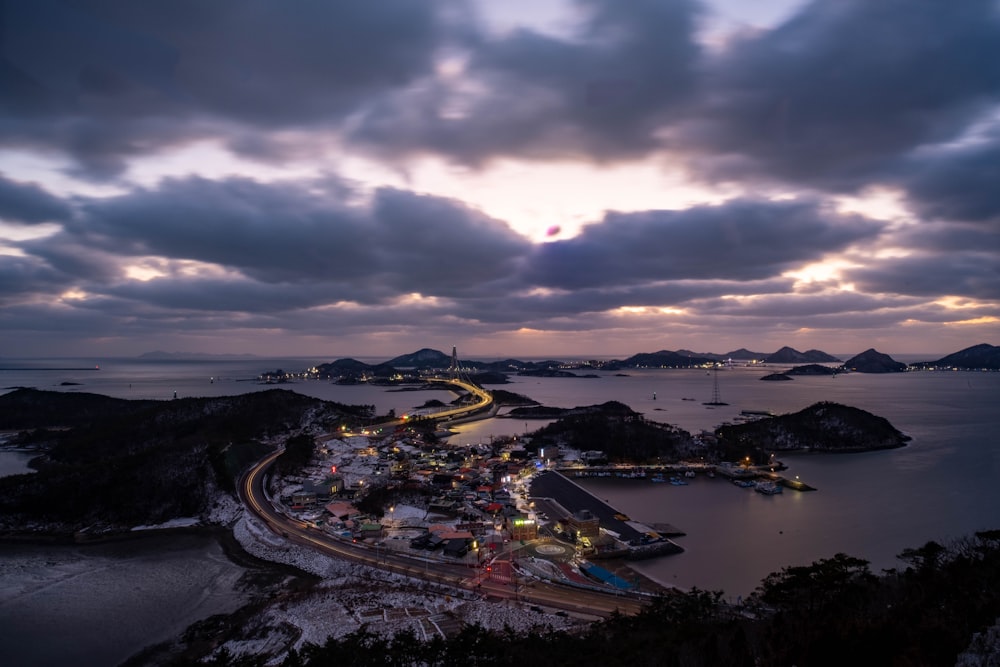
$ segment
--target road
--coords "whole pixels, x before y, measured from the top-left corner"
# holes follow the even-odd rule
[[[493,403],[493,399],[490,393],[478,386],[471,383],[455,379],[443,379],[433,378],[429,381],[440,383],[448,384],[456,386],[468,392],[477,398],[477,402],[469,406],[463,406],[433,413],[430,417],[437,421],[453,419],[472,414],[477,412],[484,411],[491,407]]]
[[[271,466],[280,454],[280,449],[266,457],[244,474],[238,486],[240,497],[245,506],[273,532],[293,542],[339,558],[407,576],[479,592],[486,596],[503,599],[517,599],[525,602],[589,616],[608,616],[616,611],[626,614],[633,614],[639,611],[645,603],[644,599],[622,593],[607,592],[563,586],[533,580],[526,582],[516,580],[510,584],[480,579],[481,572],[477,569],[394,552],[387,549],[360,544],[327,534],[305,522],[288,517],[278,511],[266,496],[265,483]]]
[[[486,412],[493,406],[493,397],[488,391],[474,384],[457,379],[443,378],[427,378],[427,382],[437,383],[456,386],[475,396],[477,400],[474,404],[452,408],[428,414],[424,418],[438,422],[447,422],[460,418]],[[405,418],[398,418],[370,425],[367,429],[376,433],[385,428],[393,428],[404,425],[409,421]]]

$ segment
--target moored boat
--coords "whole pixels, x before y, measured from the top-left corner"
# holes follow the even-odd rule
[[[782,486],[773,481],[759,481],[754,485],[755,491],[767,495],[774,495],[782,493]]]

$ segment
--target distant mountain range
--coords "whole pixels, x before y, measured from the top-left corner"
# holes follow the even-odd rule
[[[555,360],[529,361],[514,359],[488,362],[462,359],[458,362],[464,370],[481,373],[507,373],[530,372],[559,369],[621,370],[631,368],[687,368],[711,365],[730,360],[755,361],[766,364],[810,364],[837,363],[839,359],[820,350],[799,351],[786,346],[771,354],[752,352],[743,348],[726,354],[698,353],[683,349],[675,351],[666,350],[636,354],[623,360],[592,361],[568,363]],[[1000,347],[982,344],[951,354],[936,361],[922,362],[909,366],[873,349],[869,349],[843,363],[839,370],[872,373],[898,372],[913,368],[951,368],[1000,370]],[[379,364],[369,364],[353,359],[341,359],[317,366],[321,376],[334,377],[363,374],[386,377],[398,373],[400,369],[432,370],[449,368],[452,356],[438,350],[424,348],[412,353],[398,356]]]

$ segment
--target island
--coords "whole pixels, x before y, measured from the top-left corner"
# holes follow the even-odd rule
[[[745,423],[720,426],[715,432],[723,449],[734,458],[739,458],[741,451],[751,449],[763,453],[803,451],[824,452],[859,452],[902,447],[911,439],[885,419],[860,409],[831,402],[818,402],[798,412],[761,419]]]
[[[842,366],[842,370],[863,373],[888,373],[905,372],[907,369],[907,365],[896,361],[888,355],[881,353],[871,348],[847,360]]]

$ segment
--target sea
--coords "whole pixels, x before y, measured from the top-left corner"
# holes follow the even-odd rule
[[[737,419],[743,410],[789,413],[821,401],[833,401],[881,415],[913,439],[904,448],[853,454],[801,453],[779,455],[787,477],[797,478],[817,490],[768,496],[734,486],[721,478],[695,477],[686,487],[618,479],[582,479],[577,482],[638,522],[671,524],[685,534],[674,539],[684,553],[633,563],[640,573],[667,586],[719,591],[734,602],[750,594],[769,573],[843,553],[868,560],[873,572],[906,566],[897,555],[932,540],[944,543],[965,538],[977,531],[1000,527],[1000,372],[920,371],[885,375],[852,373],[833,376],[800,376],[789,382],[763,382],[760,377],[788,367],[735,366],[713,373],[698,369],[631,369],[621,372],[598,372],[596,378],[555,378],[513,377],[503,388],[550,406],[573,407],[619,400],[654,421],[673,424],[694,434]],[[170,400],[174,397],[229,395],[280,388],[346,404],[374,405],[380,413],[405,414],[431,398],[444,399],[445,390],[400,391],[365,385],[345,386],[314,380],[267,386],[256,379],[265,370],[299,371],[329,359],[239,359],[216,360],[74,359],[0,360],[0,394],[20,386],[71,392],[91,392],[124,398]],[[457,426],[450,442],[457,444],[488,442],[494,437],[526,434],[546,423],[508,418],[502,412],[498,417]],[[24,471],[26,453],[0,450],[0,474]],[[136,545],[134,557],[152,567],[167,567],[169,561]],[[215,556],[178,551],[177,560],[218,563]],[[0,570],[0,588],[17,585],[17,574]],[[942,355],[892,355],[903,362],[935,359]],[[724,406],[706,406],[717,389]],[[146,601],[132,596],[127,603],[141,608]],[[49,547],[34,547],[43,559]],[[217,586],[230,585],[220,575]]]

